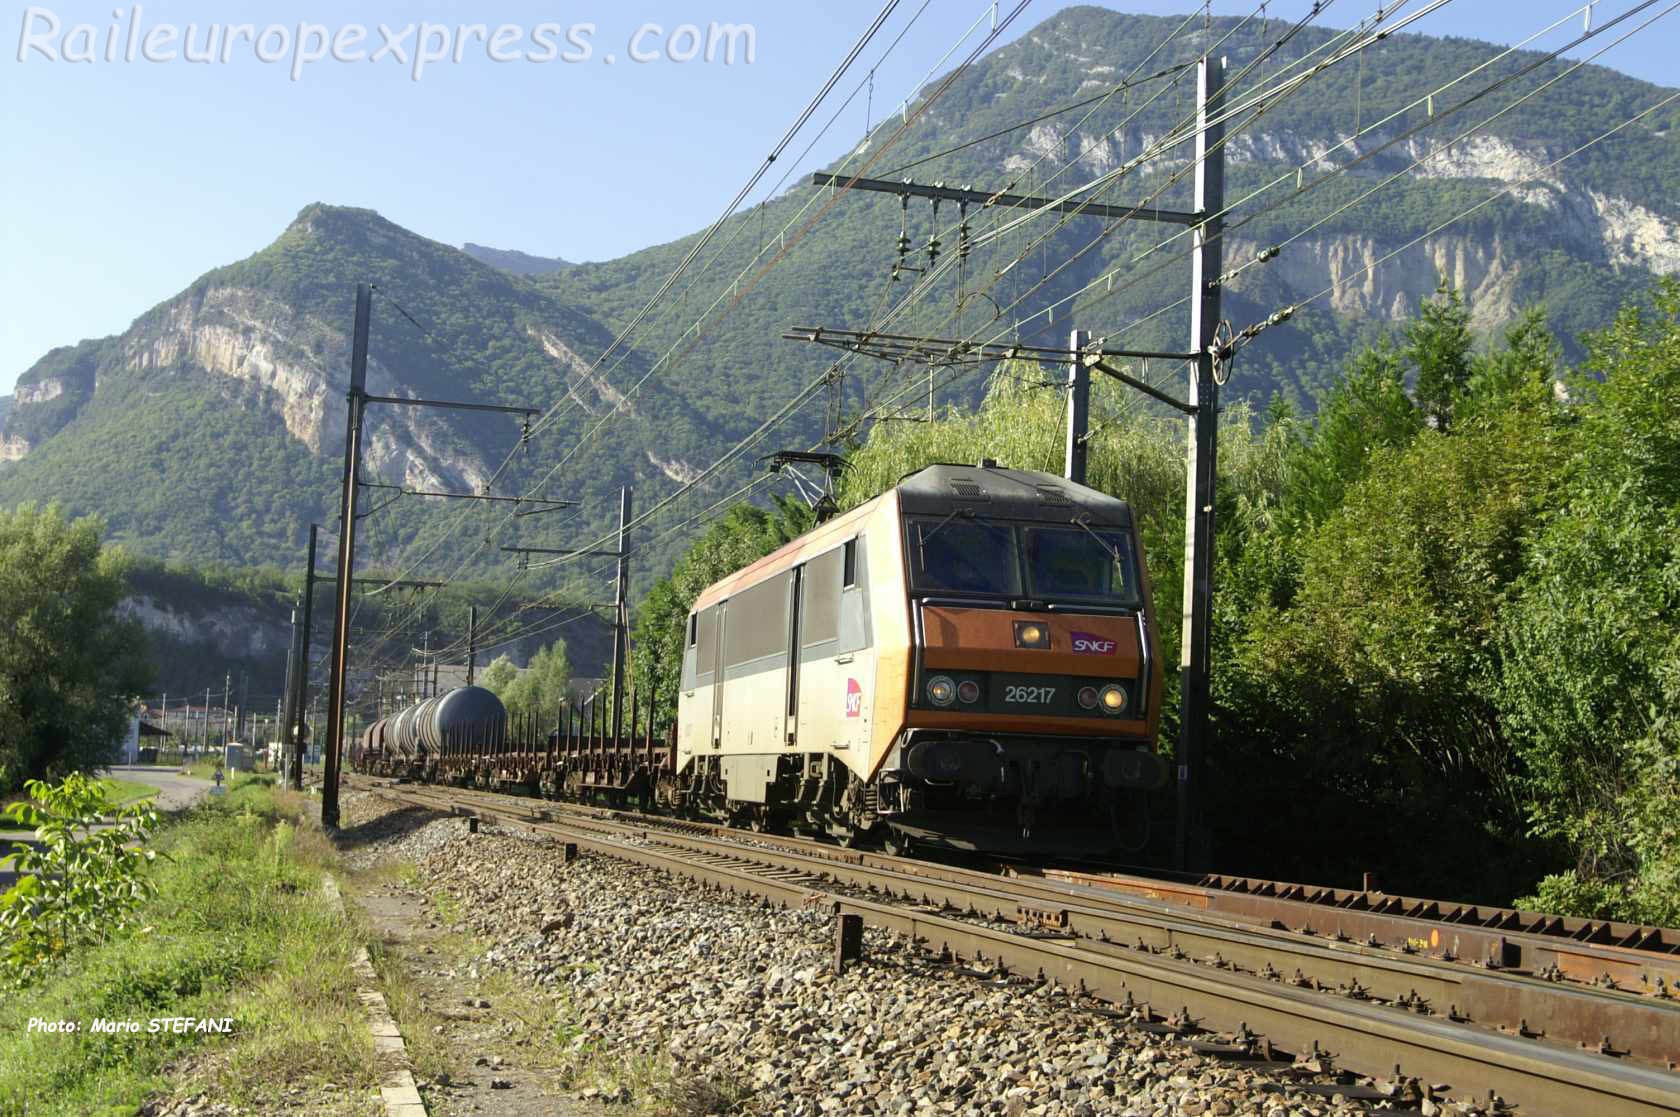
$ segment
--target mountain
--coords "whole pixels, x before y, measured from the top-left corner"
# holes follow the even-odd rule
[[[891,280],[901,216],[913,246],[904,263],[920,268],[934,219],[930,203],[790,183],[780,195],[732,219],[626,347],[595,370],[593,362],[693,245],[692,237],[611,260],[526,273],[531,256],[435,243],[366,211],[312,203],[266,249],[202,277],[113,336],[54,349],[23,375],[0,436],[0,503],[57,497],[76,511],[99,511],[136,551],[183,560],[294,566],[307,523],[335,515],[354,283],[376,283],[369,380],[374,393],[555,408],[555,419],[521,448],[519,423],[510,417],[374,404],[370,412],[364,477],[421,489],[527,491],[580,502],[577,510],[510,521],[502,508],[366,493],[363,554],[420,576],[507,574],[503,545],[576,546],[614,526],[619,485],[635,485],[637,508],[648,508],[812,385],[807,401],[660,521],[634,564],[638,580],[661,572],[687,536],[667,529],[746,483],[769,451],[816,442],[830,410],[847,419],[902,392],[909,411],[926,407],[927,367],[854,360],[821,390],[834,350],[780,340],[790,325],[861,328],[915,279]],[[1553,167],[1553,163],[1660,98],[1661,88],[1589,66],[1521,105],[1515,99],[1565,69],[1555,61],[1452,114],[1456,100],[1535,61],[1530,53],[1499,61],[1435,101],[1435,125],[1382,151],[1377,146],[1431,120],[1423,105],[1343,142],[1496,52],[1486,43],[1400,34],[1230,129],[1226,196],[1234,201],[1274,184],[1232,214],[1225,314],[1237,328],[1331,288],[1240,354],[1227,395],[1312,400],[1351,348],[1384,334],[1449,277],[1485,327],[1539,301],[1567,343],[1655,273],[1680,271],[1680,109],[1671,107]],[[1134,159],[1194,106],[1189,71],[1100,100],[1124,76],[1187,62],[1213,46],[1231,59],[1231,103],[1332,43],[1333,31],[1308,27],[1244,79],[1236,74],[1290,25],[1215,19],[1150,54],[1181,21],[1073,7],[966,70],[902,136],[896,113],[863,137],[849,166],[871,176],[1057,194]],[[1149,253],[1177,228],[1129,223],[1106,237],[1091,217],[1003,226],[1020,212],[971,209],[968,255],[955,232],[941,246],[962,263],[890,329],[1060,344],[1073,325],[1142,349],[1183,349],[1188,271],[1181,254]],[[1098,200],[1192,207],[1178,148],[1121,179]],[[1408,169],[1431,145],[1495,113],[1491,122],[1422,168]],[[973,371],[938,389],[939,405],[973,401],[984,378]],[[1343,170],[1287,206],[1264,208],[1293,189],[1300,164],[1303,178]],[[576,563],[559,569],[598,602],[603,582]],[[1436,227],[1506,184],[1512,193],[1435,232]],[[522,585],[549,586],[556,571],[531,571]],[[1398,180],[1357,205],[1343,206],[1398,172]]]
[[[341,467],[354,283],[364,279],[376,284],[368,379],[373,394],[548,408],[566,399],[586,415],[602,413],[621,399],[610,382],[589,372],[586,356],[603,350],[611,334],[590,315],[458,251],[401,229],[370,211],[311,204],[271,245],[245,260],[208,273],[183,292],[142,315],[124,334],[54,350],[22,376],[16,405],[0,434],[13,465],[0,480],[0,502],[51,498],[106,516],[114,537],[147,554],[233,564],[294,563],[309,521],[329,522]],[[373,404],[364,436],[364,477],[379,483],[435,491],[477,492],[510,454],[509,484],[528,485],[547,464],[519,452],[520,424],[511,416]],[[370,492],[362,507],[376,510],[361,529],[366,562],[395,561],[403,544],[452,520],[434,502]],[[659,471],[638,441],[614,446],[552,487],[593,507],[609,503],[619,479]],[[684,427],[698,429],[673,393],[659,393],[670,401],[632,416],[659,422],[663,446],[677,445]],[[640,377],[647,365],[634,354],[620,375]]]
[[[497,249],[468,242],[462,245],[462,251],[467,255],[485,264],[516,275],[531,276],[547,274],[574,266],[571,262],[562,259],[537,256],[515,250]]]

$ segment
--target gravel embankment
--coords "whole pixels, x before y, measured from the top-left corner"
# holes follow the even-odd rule
[[[412,813],[398,826],[390,804],[363,794],[346,795],[346,826],[388,816],[393,833],[377,836],[384,819],[361,831],[368,840],[350,855],[362,864],[403,857],[419,865],[418,889],[457,900],[465,930],[491,944],[474,964],[499,968],[554,994],[557,1009],[578,1029],[575,1044],[601,1043],[607,1051],[668,1054],[685,1072],[750,1087],[755,1111],[792,1116],[830,1113],[903,1115],[933,1112],[1023,1115],[1321,1115],[1363,1112],[1363,1106],[1294,1089],[1287,1077],[1198,1055],[1177,1039],[1148,1033],[1059,988],[957,974],[900,938],[868,928],[864,964],[837,978],[831,974],[832,914],[814,909],[780,910],[625,862],[588,854],[563,867],[553,844],[490,829],[469,837],[461,820],[437,819],[415,828]],[[1475,1113],[1470,1106],[1425,1103],[1424,1113]]]

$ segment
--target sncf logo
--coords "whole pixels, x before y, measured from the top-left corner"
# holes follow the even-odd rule
[[[1089,654],[1110,655],[1115,653],[1117,646],[1116,641],[1093,634],[1075,631],[1071,635],[1072,650],[1077,654]]]
[[[846,706],[846,717],[855,718],[861,716],[862,700],[861,688],[857,680],[848,678],[847,683]]]

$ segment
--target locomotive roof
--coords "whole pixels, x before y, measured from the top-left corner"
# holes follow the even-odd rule
[[[711,585],[698,595],[692,611],[703,609],[774,571],[835,545],[852,534],[883,500],[897,498],[899,509],[906,514],[946,516],[954,510],[969,509],[991,517],[1065,523],[1083,515],[1094,525],[1125,528],[1133,522],[1128,502],[1052,474],[1003,468],[988,461],[976,466],[943,463],[931,465],[902,478],[894,488],[850,510]]]
[[[934,464],[902,478],[897,486],[901,509],[908,514],[947,515],[955,509],[972,509],[981,515],[1010,519],[1067,521],[1084,514],[1094,523],[1123,527],[1131,525],[1132,515],[1129,503],[1102,492],[1049,473],[1005,468],[986,461],[980,465]]]

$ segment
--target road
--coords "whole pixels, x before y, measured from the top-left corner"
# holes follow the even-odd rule
[[[109,769],[109,775],[158,787],[159,791],[154,801],[159,810],[169,812],[185,809],[207,793],[213,785],[210,781],[180,775],[176,769],[137,765],[118,765]],[[30,840],[33,831],[0,829],[0,857],[9,852],[14,842]],[[0,892],[5,892],[15,881],[17,875],[9,870],[9,861],[0,861]]]

